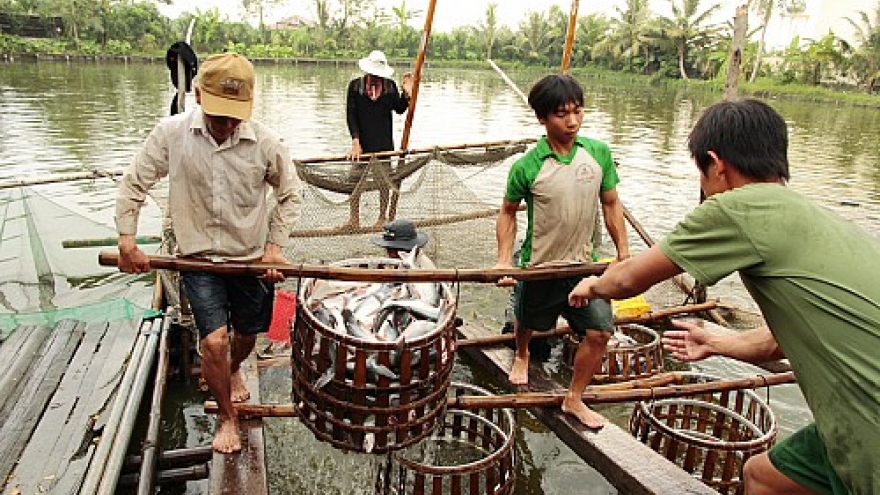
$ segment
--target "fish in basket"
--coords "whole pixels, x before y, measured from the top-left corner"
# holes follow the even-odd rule
[[[445,410],[445,401],[454,362],[456,301],[446,284],[390,282],[375,283],[305,279],[300,288],[297,322],[291,333],[293,382],[293,402],[299,409],[301,419],[319,439],[327,441],[341,449],[371,453],[383,453],[405,447],[428,435]],[[338,266],[365,268],[406,269],[419,268],[399,259],[385,258],[364,258],[336,262]]]

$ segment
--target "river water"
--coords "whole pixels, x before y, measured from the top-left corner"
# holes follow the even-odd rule
[[[164,65],[123,64],[3,63],[0,80],[0,182],[95,169],[110,169],[126,165],[158,118],[166,115],[173,92]],[[583,134],[608,142],[621,166],[620,196],[649,232],[658,239],[698,202],[698,173],[687,156],[686,135],[702,109],[717,99],[717,95],[583,78],[587,94]],[[880,220],[880,114],[877,110],[788,101],[770,102],[790,123],[792,180],[790,186],[876,235]],[[424,72],[409,148],[533,138],[543,130],[520,99],[493,71],[429,69]],[[354,65],[328,67],[271,65],[258,67],[256,117],[278,131],[288,143],[294,158],[343,155],[350,142],[345,130],[344,87],[357,73]],[[369,457],[339,453],[315,441],[304,427],[291,420],[267,420],[267,455],[272,493],[371,493],[373,479]],[[521,411],[518,446],[521,462],[516,494],[612,493],[616,491],[537,421]],[[32,189],[62,207],[111,228],[115,186],[109,179],[37,186]],[[172,386],[165,424],[165,448],[197,445],[210,439],[210,420],[200,413],[202,397],[194,394],[191,385]],[[794,385],[773,389],[771,404],[779,417],[782,436],[809,421],[809,415]],[[499,323],[505,296],[496,291],[489,297],[475,296],[459,311]],[[465,181],[489,206],[500,203],[504,169]],[[500,391],[499,381],[461,358],[454,377]],[[276,385],[263,390],[265,401],[289,401],[284,368],[267,370],[264,381]],[[732,277],[709,294],[746,306],[751,303]],[[712,359],[699,369],[723,375],[753,373],[748,367]],[[493,239],[484,239],[471,264],[491,265]],[[154,208],[145,212],[141,233],[157,233],[158,215]],[[534,72],[512,72],[511,78],[524,89],[543,74]],[[118,278],[94,263],[92,285]],[[56,226],[74,238],[88,236],[76,223]],[[461,254],[440,254],[439,266],[458,266]],[[204,484],[191,483],[185,488],[165,492],[199,493]],[[605,413],[624,423],[627,411],[611,408]],[[399,140],[405,119],[399,116],[394,123]]]

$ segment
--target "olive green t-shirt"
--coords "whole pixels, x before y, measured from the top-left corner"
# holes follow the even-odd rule
[[[783,352],[791,363],[825,445],[832,465],[853,494],[880,493],[880,320],[880,242],[855,226],[780,184],[752,184],[712,196],[694,210],[660,243],[660,250],[677,265],[708,286],[737,270],[762,312]]]

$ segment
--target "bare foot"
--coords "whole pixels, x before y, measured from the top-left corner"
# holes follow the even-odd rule
[[[245,402],[250,398],[250,394],[239,371],[231,374],[231,398],[233,402]]]
[[[221,422],[217,429],[212,445],[213,449],[219,452],[227,454],[237,452],[241,450],[241,442],[238,430],[238,422],[237,417]]]
[[[607,421],[602,415],[588,408],[583,401],[577,398],[569,398],[567,395],[562,404],[562,411],[566,413],[571,414],[587,427],[593,429],[601,429]]]
[[[383,228],[387,220],[385,217],[379,217],[373,226],[375,228]]]
[[[515,355],[513,364],[509,373],[509,379],[512,384],[517,385],[524,385],[528,384],[529,360],[528,355],[521,357],[519,355]]]

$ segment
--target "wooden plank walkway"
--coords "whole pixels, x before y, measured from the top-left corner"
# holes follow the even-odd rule
[[[240,432],[242,443],[242,452],[234,454],[213,453],[210,469],[209,495],[236,495],[240,494],[257,495],[268,495],[268,487],[265,458],[265,449],[262,419],[240,419]],[[256,359],[256,353],[252,352],[242,366],[243,375],[251,396],[248,403],[260,404],[259,383],[259,375]]]
[[[642,495],[695,494],[709,495],[718,493],[699,481],[665,458],[637,440],[628,432],[613,424],[608,424],[597,432],[586,429],[579,421],[555,408],[534,408],[529,411],[543,422],[578,455],[586,462],[598,471],[622,494]],[[514,387],[507,382],[506,377],[513,360],[513,350],[503,346],[488,348],[466,348],[462,349],[488,371],[505,379],[501,380],[512,392],[527,391],[542,392],[567,388],[546,375],[539,365],[533,363],[530,369],[529,383],[528,387]],[[471,325],[464,325],[458,329],[462,338],[479,338],[495,334],[491,330]]]
[[[0,389],[11,392],[5,398],[1,413],[3,420],[0,429],[0,477],[4,494],[77,493],[87,473],[96,450],[96,441],[105,423],[138,336],[140,321],[124,321],[89,323],[65,320],[52,327],[19,327],[0,347]]]

